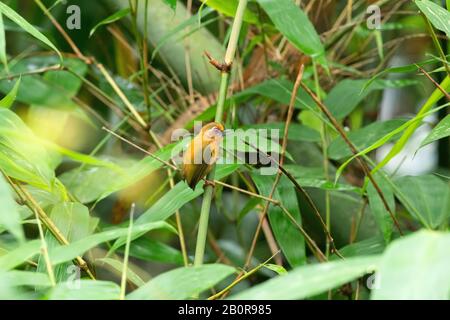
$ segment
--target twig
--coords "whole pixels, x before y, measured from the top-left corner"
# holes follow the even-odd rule
[[[289,126],[292,118],[295,102],[300,84],[303,76],[304,67],[303,62],[300,65],[296,80],[291,95],[286,122],[284,130],[284,134],[283,138],[280,163],[283,163],[287,145]],[[256,243],[259,236],[263,221],[266,217],[269,207],[270,203],[266,202],[259,220],[252,242],[249,252],[248,252],[244,268],[245,270],[249,265],[254,251],[256,247]],[[271,190],[269,194],[269,198],[272,199],[278,184],[281,177],[281,172],[282,171],[278,170],[273,184]]]
[[[427,72],[420,66],[416,64],[416,66],[431,82],[446,96],[447,100],[449,100],[450,102],[450,94],[443,89],[442,86],[433,79],[428,72]]]
[[[65,31],[64,29],[53,16],[50,12],[40,0],[35,0],[36,3],[44,13],[50,20],[64,38],[78,58],[79,58],[89,64],[91,63],[90,59],[83,55],[82,53],[70,37]]]
[[[273,203],[275,205],[279,205],[280,202],[277,200],[249,191],[223,182],[218,180],[213,180],[215,181],[209,183],[211,183],[221,185],[223,186],[237,191],[254,197],[259,198],[266,201]],[[209,182],[209,181],[205,179],[204,180]]]
[[[338,250],[335,245],[334,240],[329,231],[317,207],[312,199],[306,191],[297,181],[292,175],[291,173],[287,171],[284,167],[271,156],[248,142],[246,141],[243,142],[255,149],[258,152],[262,154],[270,159],[277,165],[279,169],[294,185],[299,192],[305,197],[308,204],[311,208],[317,217],[332,247],[332,251],[338,256],[343,259],[343,257]]]
[[[283,205],[279,205],[282,210],[295,226],[297,227],[304,237],[308,245],[313,253],[320,262],[324,262],[328,260],[326,256],[320,249],[315,242],[306,232],[303,228]]]
[[[116,93],[136,119],[143,128],[147,128],[148,126],[147,124],[134,107],[123,92],[118,86],[114,80],[108,72],[101,63],[96,63],[96,65],[99,70],[104,76],[110,85]]]
[[[58,65],[54,65],[37,69],[26,72],[14,74],[10,74],[2,77],[0,77],[0,80],[9,80],[20,77],[25,76],[34,75],[44,73],[48,71],[60,70],[64,70],[64,66],[57,64]]]
[[[151,157],[159,161],[169,167],[175,170],[178,170],[178,168],[174,165],[168,162],[149,152],[143,148],[137,145],[123,137],[114,132],[109,129],[105,127],[102,127],[102,129],[108,132],[117,138],[123,141],[141,151],[145,153]]]
[[[32,196],[20,184],[16,184],[4,173],[3,173],[5,177],[10,184],[21,199],[24,199],[24,201],[31,210],[35,210],[38,214],[40,219],[53,235],[60,243],[68,246],[69,242],[53,222],[47,215]],[[78,256],[75,260],[81,269],[85,271],[91,279],[96,280],[93,274],[89,268],[86,262],[82,257]]]
[[[229,285],[224,289],[216,294],[213,295],[208,298],[208,300],[214,300],[219,298],[229,291],[230,290],[239,283],[252,275],[262,268],[264,266],[280,252],[281,251],[277,251],[277,252],[264,262],[256,267],[250,271],[243,274],[237,278]]]
[[[330,112],[328,109],[306,85],[302,83],[301,85],[304,90],[309,94],[321,111],[322,111],[332,124],[344,141],[347,144],[354,155],[359,154],[355,146],[349,139],[347,135],[341,126]],[[362,169],[365,174],[369,179],[375,188],[382,201],[385,208],[389,213],[396,227],[401,235],[404,235],[397,220],[394,214],[388,204],[383,193],[380,188],[378,184],[373,177],[367,165],[364,160],[359,157],[356,158]]]

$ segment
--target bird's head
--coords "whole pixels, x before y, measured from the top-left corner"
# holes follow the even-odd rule
[[[209,123],[202,127],[200,134],[201,134],[203,139],[204,143],[207,143],[216,142],[222,139],[225,134],[225,130],[223,125],[219,123],[215,122],[211,122],[213,123]]]

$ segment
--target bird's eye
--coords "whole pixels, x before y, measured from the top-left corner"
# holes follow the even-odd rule
[[[221,137],[223,136],[222,132],[219,128],[215,127],[214,127],[209,130],[208,131],[207,133],[210,138]]]

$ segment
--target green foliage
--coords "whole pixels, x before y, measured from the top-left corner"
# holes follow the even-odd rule
[[[106,18],[102,20],[93,27],[95,28],[92,28],[89,34],[90,38],[93,35],[98,28],[104,25],[110,24],[119,20],[123,18],[129,14],[130,12],[130,8],[126,8],[121,10],[120,10],[111,15]]]
[[[367,190],[369,203],[371,211],[374,216],[378,226],[382,233],[386,242],[389,242],[393,231],[393,220],[390,214],[377,191],[372,182],[369,183]],[[376,182],[380,187],[383,194],[384,198],[392,212],[395,212],[395,204],[394,193],[391,187],[384,176],[380,174],[376,174],[375,177]]]
[[[445,43],[450,35],[449,12],[436,1],[418,0],[407,2],[378,1],[383,12],[389,12],[377,31],[367,28],[365,1],[354,2],[351,13],[342,1],[253,0],[246,4],[238,37],[231,29],[240,1],[201,0],[188,11],[183,0],[107,0],[82,2],[82,30],[65,29],[66,3],[58,0],[47,8],[39,1],[12,0],[0,3],[0,281],[0,299],[205,299],[217,293],[231,299],[450,299],[449,257],[450,188],[447,164],[450,121],[445,93],[450,87]],[[193,129],[196,119],[206,123],[219,118],[226,129],[237,130],[224,136],[213,181],[201,181],[192,189],[184,182],[179,157],[193,137],[184,130],[175,142],[176,129]],[[275,159],[284,152],[280,181],[269,198],[278,168],[276,162],[251,164],[243,161],[258,153],[245,139]],[[205,265],[193,267],[198,228],[205,237]],[[223,63],[228,45],[237,48],[229,76]],[[425,172],[417,159],[439,159],[437,165]],[[303,187],[325,222],[323,226],[299,186]],[[301,62],[304,66],[300,88],[294,85]],[[271,164],[274,175],[265,175],[261,169]],[[325,235],[324,228],[330,231],[337,253]],[[433,41],[415,41],[429,32]],[[267,205],[267,217],[260,226],[261,213]],[[375,182],[360,167],[363,161]],[[312,241],[323,253],[318,259]],[[433,129],[423,125],[432,117]],[[422,76],[424,68],[435,81]],[[395,158],[396,168],[385,165]],[[390,213],[399,221],[400,233]],[[419,9],[423,16],[408,13]],[[133,109],[143,121],[137,121]]]
[[[208,6],[227,16],[234,17],[238,4],[238,0],[220,1],[222,0],[199,0],[201,1]],[[258,16],[253,12],[248,9],[246,9],[243,17],[244,21],[250,23],[257,24],[259,20]]]
[[[358,150],[363,150],[367,148],[396,129],[405,124],[406,120],[397,119],[380,122],[375,122],[363,128],[351,131],[348,135],[348,137],[352,143],[356,146]],[[343,138],[339,136],[330,143],[328,150],[329,157],[336,160],[348,157],[353,154],[347,144],[344,142]],[[397,137],[393,135],[386,142],[391,141]]]
[[[20,78],[15,84],[13,88],[4,98],[0,100],[0,108],[10,108],[16,99],[17,93],[20,86]]]
[[[308,298],[344,284],[357,278],[367,273],[373,272],[378,266],[379,256],[368,257],[364,257],[350,258],[343,261],[338,261],[299,267],[291,271],[286,275],[279,276],[251,288],[231,297],[231,299],[258,300],[300,299]]]
[[[420,146],[421,147],[422,147],[431,143],[437,140],[450,136],[450,115],[447,115],[444,119],[439,122],[436,126],[422,142]]]
[[[274,235],[289,263],[293,267],[306,263],[305,240],[303,236],[298,229],[289,219],[278,206],[269,205],[268,216]],[[293,185],[283,176],[275,190],[273,198],[282,202],[286,208],[296,221],[301,225],[301,217],[296,194]],[[254,174],[253,173],[252,178],[261,194],[267,197],[270,195],[274,181],[274,177]]]
[[[428,0],[416,0],[415,3],[426,17],[430,20],[434,27],[444,32],[450,37],[450,27],[449,23],[450,17],[450,12],[433,2]]]
[[[204,265],[196,267],[178,268],[162,274],[154,278],[144,285],[127,296],[127,299],[134,300],[175,300],[188,299],[205,291],[224,279],[235,271],[233,267],[219,264],[213,264],[211,265]]]
[[[433,175],[426,175],[422,176],[407,176],[396,179],[395,183],[399,190],[398,195],[399,199],[413,217],[422,223],[423,226],[430,229],[436,229],[445,226],[450,216],[450,188],[448,184],[437,177]]]
[[[40,250],[41,242],[38,240],[32,240],[34,241],[29,241],[22,245],[8,252],[0,257],[0,270],[5,271],[12,269],[17,266],[21,265],[23,263],[27,260],[35,256]]]
[[[329,107],[330,111],[337,119],[341,119],[349,115],[358,105],[365,98],[372,92],[376,90],[382,90],[388,88],[399,88],[416,84],[418,83],[413,80],[399,80],[395,81],[387,80],[376,80],[366,87],[367,80],[356,80],[348,79],[340,82],[331,90],[324,102]]]
[[[50,40],[34,27],[27,21],[16,12],[2,2],[0,4],[0,12],[10,19],[28,33],[48,46],[56,52],[62,60],[62,56],[60,52]]]
[[[297,6],[295,6],[293,1],[287,0],[258,0],[258,2],[268,15],[278,30],[280,32],[295,46],[304,53],[323,62],[323,57],[325,50],[323,45],[314,27],[308,18],[308,16]]]
[[[447,254],[450,243],[450,237],[448,233],[443,233],[427,231],[421,231],[402,239],[398,240],[393,243],[387,249],[379,263],[379,267],[376,278],[375,289],[372,293],[371,299],[388,299],[415,300],[419,299],[434,300],[439,299],[446,300],[450,299],[450,276],[448,272],[450,261],[448,254]]]
[[[33,133],[15,113],[8,109],[0,109],[0,162],[2,169],[7,175],[30,184],[47,190],[51,190],[54,183],[55,175],[52,164],[53,160],[51,155],[47,151],[39,142]]]
[[[79,280],[75,282],[64,282],[60,283],[49,292],[48,299],[53,300],[118,300],[119,298],[120,289],[118,285],[112,282],[106,281],[99,281]]]
[[[8,231],[12,233],[19,241],[24,241],[24,235],[23,230],[21,224],[21,218],[18,210],[18,206],[14,200],[13,195],[8,184],[6,182],[2,175],[0,177],[0,201],[2,204],[2,214],[0,214],[0,228],[4,228]]]

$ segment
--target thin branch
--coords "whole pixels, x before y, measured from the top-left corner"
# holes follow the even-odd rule
[[[9,183],[13,188],[20,198],[24,199],[25,204],[32,210],[37,212],[41,221],[42,221],[47,228],[60,243],[64,245],[68,245],[69,243],[65,236],[61,232],[58,228],[39,205],[29,192],[19,184],[14,183],[5,173],[3,173]],[[86,272],[91,279],[96,280],[93,274],[89,268],[86,262],[82,257],[78,256],[75,260],[80,268]]]
[[[317,217],[332,247],[332,251],[338,256],[343,259],[343,257],[338,250],[335,245],[334,240],[325,223],[317,207],[314,202],[310,196],[306,191],[297,181],[293,175],[289,172],[278,162],[271,156],[257,147],[253,145],[246,141],[242,141],[253,148],[258,152],[262,154],[268,158],[276,164],[281,172],[291,181],[299,192],[305,197],[308,204],[311,208]]]
[[[280,162],[282,163],[284,160],[284,156],[286,151],[288,136],[289,127],[293,114],[295,102],[300,84],[302,80],[304,68],[303,62],[301,62],[297,76],[291,96],[286,122],[284,130],[284,135],[282,144],[281,157]],[[253,255],[263,222],[266,217],[269,207],[270,203],[266,202],[259,220],[252,242],[251,246],[249,251],[244,265],[244,270],[250,265],[251,259]],[[282,171],[278,170],[273,184],[271,190],[269,194],[269,198],[272,199],[278,184],[281,177],[281,172]]]
[[[328,109],[306,85],[302,83],[301,85],[304,90],[309,94],[319,108],[325,115],[329,120],[333,126],[337,131],[344,141],[347,144],[354,155],[358,154],[357,148],[355,146],[349,139],[347,135],[342,127],[337,121]],[[389,213],[396,227],[401,235],[404,235],[397,220],[394,214],[388,204],[385,197],[378,184],[373,177],[368,166],[362,158],[358,157],[356,159],[360,165],[362,169],[365,174],[369,179],[375,188],[385,208]]]
[[[123,137],[114,132],[109,129],[105,127],[103,127],[101,128],[114,136],[119,139],[123,141],[137,149],[143,152],[153,158],[159,161],[174,170],[179,170],[176,166],[168,162],[149,152],[143,148],[137,145]]]
[[[280,252],[281,251],[278,251],[274,254],[268,259],[261,264],[256,267],[248,272],[244,273],[241,273],[239,277],[237,278],[229,285],[224,289],[216,294],[213,295],[208,298],[208,300],[215,300],[219,298],[228,292],[235,286],[242,281],[246,279],[258,271],[264,266]]]
[[[431,82],[446,96],[447,100],[449,100],[450,102],[450,94],[443,89],[442,86],[433,79],[428,72],[427,72],[420,66],[416,64],[416,66]]]
[[[63,70],[65,70],[63,66],[59,64],[55,65],[54,65],[41,68],[25,72],[15,74],[11,74],[4,76],[0,77],[0,81],[3,80],[10,80],[24,76],[34,75],[44,73],[48,71]]]

